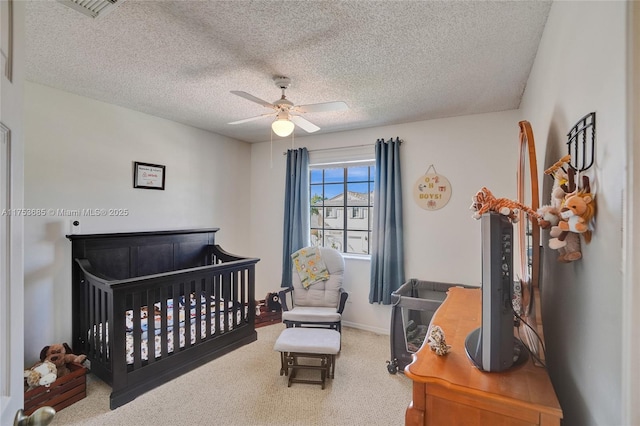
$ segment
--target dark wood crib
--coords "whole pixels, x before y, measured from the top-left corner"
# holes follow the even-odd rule
[[[111,386],[110,406],[113,410],[155,387],[257,339],[255,328],[255,266],[259,259],[241,257],[228,253],[215,244],[215,234],[218,228],[188,230],[82,235],[67,235],[72,243],[73,351],[87,355],[92,372]]]

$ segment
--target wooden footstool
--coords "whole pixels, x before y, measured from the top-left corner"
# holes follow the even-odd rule
[[[340,333],[336,330],[317,328],[294,327],[283,329],[274,346],[274,350],[281,352],[281,364],[280,375],[289,376],[288,387],[293,383],[301,383],[320,384],[324,390],[326,378],[334,379],[335,365],[335,356],[340,352]],[[320,380],[298,379],[296,375],[297,371],[302,369],[313,370],[320,370]],[[301,364],[300,358],[320,359],[320,365],[308,364]]]

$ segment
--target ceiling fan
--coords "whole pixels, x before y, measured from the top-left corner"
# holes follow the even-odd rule
[[[320,130],[320,128],[298,114],[320,112],[341,111],[348,110],[348,105],[344,102],[340,101],[302,105],[295,105],[285,97],[285,90],[291,85],[291,80],[286,77],[274,77],[275,85],[283,91],[280,99],[272,103],[263,100],[243,91],[231,91],[231,93],[274,110],[275,111],[269,113],[228,123],[232,125],[244,123],[270,116],[276,117],[272,124],[272,129],[278,136],[285,137],[292,133],[296,125],[308,133],[312,133]]]

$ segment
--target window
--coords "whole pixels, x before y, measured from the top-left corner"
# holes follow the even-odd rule
[[[350,209],[350,217],[356,219],[354,218],[365,219],[367,216],[368,208],[362,207],[354,207]]]
[[[371,228],[371,209],[373,205],[373,190],[375,171],[375,166],[368,163],[354,163],[353,165],[333,166],[312,166],[310,173],[310,184],[311,244],[315,246],[331,247],[345,253],[370,254]]]

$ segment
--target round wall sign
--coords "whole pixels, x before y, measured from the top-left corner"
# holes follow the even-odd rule
[[[414,198],[417,204],[422,208],[426,210],[437,210],[443,207],[448,203],[451,196],[451,186],[447,178],[442,175],[435,173],[427,173],[418,179],[414,187]]]

